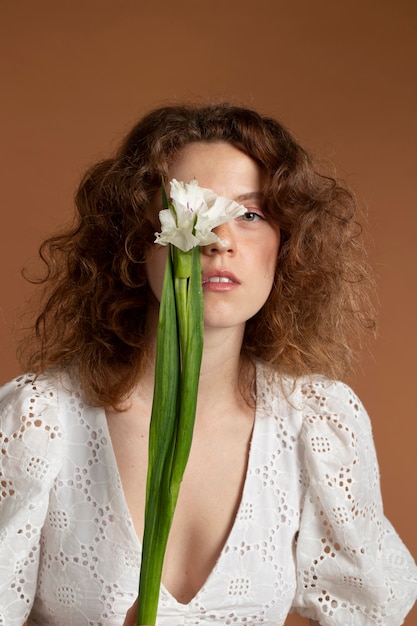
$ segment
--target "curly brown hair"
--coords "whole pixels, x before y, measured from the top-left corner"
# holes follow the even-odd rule
[[[265,305],[246,325],[242,354],[264,359],[281,371],[296,376],[311,373],[320,373],[335,378],[344,377],[354,363],[355,351],[352,346],[365,328],[374,328],[373,312],[369,296],[371,282],[357,217],[358,208],[354,195],[332,177],[319,173],[311,157],[279,122],[244,107],[222,104],[164,106],[152,111],[137,123],[124,140],[115,156],[93,166],[82,179],[76,197],[77,216],[74,228],[45,240],[39,253],[47,268],[46,275],[38,281],[44,284],[43,308],[35,323],[35,344],[25,341],[21,354],[24,366],[36,372],[55,367],[76,366],[85,392],[90,401],[99,405],[116,405],[127,395],[139,378],[147,356],[145,323],[149,294],[144,261],[146,247],[155,239],[148,209],[178,151],[191,142],[225,141],[237,147],[257,162],[266,174],[265,209],[268,218],[281,229],[281,243],[273,289]]]

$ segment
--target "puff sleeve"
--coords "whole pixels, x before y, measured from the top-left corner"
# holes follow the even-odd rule
[[[50,491],[61,464],[63,440],[58,414],[57,394],[52,383],[44,379],[35,380],[32,376],[23,376],[3,386],[0,390],[0,597],[0,623],[10,626],[21,625],[28,616],[36,591],[41,532],[47,511]]]
[[[417,570],[413,559],[389,522],[384,516],[379,481],[379,473],[369,418],[360,402],[351,389],[342,383],[320,380],[303,385],[304,416],[301,435],[305,455],[304,464],[308,477],[296,550],[297,568],[297,590],[293,609],[305,617],[316,620],[324,626],[397,626],[403,623],[417,596]]]

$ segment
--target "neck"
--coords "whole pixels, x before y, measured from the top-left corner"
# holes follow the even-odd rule
[[[200,376],[197,415],[203,415],[207,412],[212,413],[213,407],[217,407],[244,402],[239,379],[242,372],[242,365],[241,349],[244,331],[244,324],[240,327],[226,328],[205,328],[204,345]],[[156,336],[156,329],[149,326],[147,335],[154,338],[153,345],[149,352],[149,364],[140,385],[141,392],[153,390],[154,367]]]
[[[201,375],[203,379],[208,379],[212,377],[221,379],[224,375],[229,382],[231,378],[236,380],[239,374],[241,359],[241,352],[244,330],[244,325],[232,328],[206,328],[204,334],[204,342],[203,355],[201,369]]]

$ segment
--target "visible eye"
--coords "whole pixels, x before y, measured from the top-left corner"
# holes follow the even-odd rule
[[[265,220],[265,218],[262,212],[253,210],[248,210],[248,211],[238,218],[239,219],[246,222],[255,222],[261,220]]]

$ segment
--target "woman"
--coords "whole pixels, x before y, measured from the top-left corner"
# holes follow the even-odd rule
[[[414,562],[383,514],[370,424],[362,405],[350,389],[338,381],[353,364],[352,338],[373,325],[368,298],[369,277],[359,237],[354,197],[334,180],[318,174],[309,156],[279,123],[247,109],[226,105],[164,107],[150,113],[130,132],[116,156],[93,167],[82,180],[76,199],[78,214],[75,228],[44,243],[41,253],[48,266],[44,305],[36,323],[35,344],[25,343],[26,365],[33,373],[4,386],[1,397],[2,433],[1,568],[0,617],[11,626],[29,617],[29,624],[102,625],[133,624],[140,558],[147,462],[147,440],[153,390],[155,338],[166,248],[153,244],[161,202],[161,178],[197,183],[246,206],[246,214],[215,229],[225,246],[218,242],[201,248],[205,336],[193,446],[183,481],[165,557],[157,625],[182,624],[282,624],[291,610],[323,625],[400,625],[416,598],[417,578]]]

